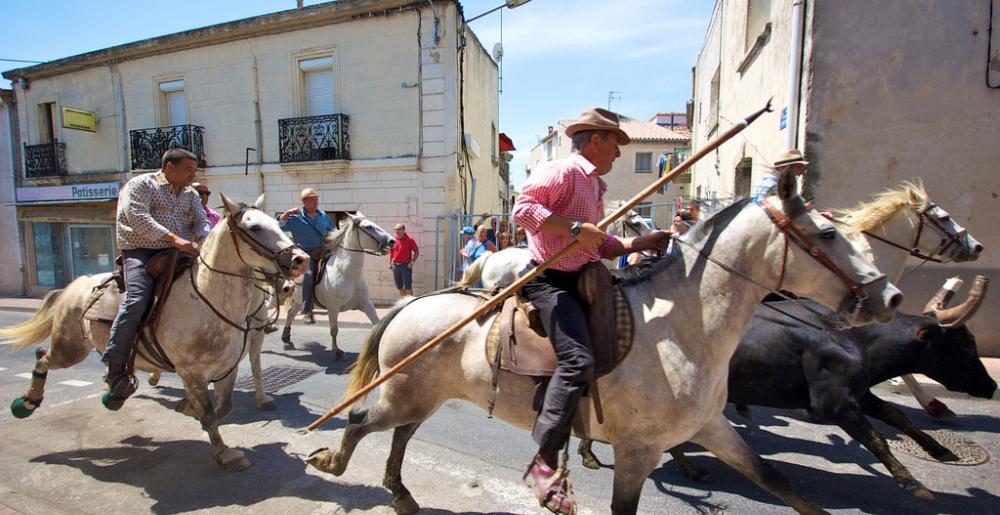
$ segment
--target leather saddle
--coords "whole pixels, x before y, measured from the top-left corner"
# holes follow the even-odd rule
[[[613,279],[606,266],[598,261],[586,266],[578,282],[578,290],[583,300],[595,361],[595,378],[608,374],[626,357],[631,348],[634,330],[630,307],[620,286],[613,284]],[[505,301],[488,334],[486,346],[486,359],[492,368],[538,378],[550,377],[556,368],[557,360],[553,347],[542,326],[537,312],[533,306],[519,295],[515,295]]]
[[[172,370],[173,366],[156,341],[154,336],[156,326],[161,310],[170,294],[174,282],[193,265],[196,256],[170,248],[158,252],[146,262],[146,272],[154,279],[153,300],[143,317],[139,329],[139,339],[142,345],[137,346],[137,351],[148,361],[166,370]],[[85,320],[112,323],[116,317],[124,297],[124,279],[122,261],[120,256],[116,261],[117,267],[113,273],[93,289],[83,316]]]

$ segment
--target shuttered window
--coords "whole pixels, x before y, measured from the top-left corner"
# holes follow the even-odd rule
[[[303,82],[305,91],[306,107],[306,116],[331,114],[335,113],[334,91],[333,60],[331,56],[309,59],[299,61],[299,66],[303,74]]]
[[[176,125],[182,125],[187,123],[184,87],[183,79],[175,81],[163,82],[159,84],[159,88],[165,97],[167,125]]]

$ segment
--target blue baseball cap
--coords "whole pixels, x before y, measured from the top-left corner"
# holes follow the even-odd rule
[[[468,235],[474,235],[475,233],[475,229],[470,226],[466,226],[462,229],[462,233]]]

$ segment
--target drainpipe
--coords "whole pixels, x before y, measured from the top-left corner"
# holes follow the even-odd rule
[[[801,68],[803,55],[804,15],[805,0],[794,0],[792,8],[792,16],[791,20],[792,36],[790,51],[788,91],[787,90],[788,105],[785,149],[792,149],[797,147],[799,128],[799,115],[800,93],[802,74]]]
[[[253,74],[253,98],[254,114],[256,159],[256,165],[258,177],[258,195],[264,194],[265,188],[265,183],[262,169],[263,155],[263,143],[259,94],[259,76],[257,59],[253,49],[252,42],[248,39],[247,41],[251,56],[251,66]]]

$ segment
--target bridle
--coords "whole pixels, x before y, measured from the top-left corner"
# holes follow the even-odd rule
[[[831,260],[827,254],[806,235],[794,225],[794,220],[812,209],[811,205],[805,205],[803,209],[791,218],[775,208],[763,198],[756,202],[783,234],[785,242],[778,284],[773,288],[764,285],[755,279],[727,264],[723,263],[687,241],[675,237],[674,240],[697,251],[701,255],[730,273],[735,275],[810,312],[826,323],[828,327],[822,327],[766,303],[762,304],[804,324],[818,330],[842,330],[849,327],[845,319],[837,314],[831,315],[818,310],[781,291],[785,275],[789,251],[789,241],[792,241],[814,259],[837,276],[851,292],[841,305],[846,306],[853,302],[853,307],[849,312],[845,309],[840,312],[855,313],[861,309],[868,295],[864,290],[865,286],[886,278],[885,274],[880,274],[860,283],[850,277],[844,270]]]
[[[340,244],[340,248],[347,251],[354,252],[361,252],[375,256],[384,256],[386,252],[381,250],[384,246],[377,237],[372,235],[366,227],[362,225],[359,219],[354,218],[349,222],[355,225],[354,236],[356,247],[353,248],[348,246],[346,241]],[[378,250],[372,250],[362,245],[361,238],[362,233],[376,244]],[[345,241],[347,237],[345,234]]]
[[[954,234],[937,219],[928,213],[939,206],[930,202],[924,210],[917,212],[918,222],[918,228],[912,243],[909,247],[897,243],[875,234],[867,230],[861,232],[865,235],[908,253],[912,256],[927,261],[938,263],[949,263],[953,259],[939,258],[935,256],[945,256],[945,252],[953,245],[957,244],[967,234],[967,230],[963,228]],[[920,251],[919,244],[925,224],[936,230],[941,238],[938,246],[929,256]]]
[[[238,222],[246,211],[259,210],[252,206],[243,206],[240,211],[227,217],[227,225],[239,258],[242,263],[250,266],[242,256],[238,240],[244,242],[258,255],[272,262],[278,272],[268,272],[255,268],[253,272],[263,274],[267,279],[275,280],[278,275],[286,279],[290,279],[293,255],[298,246],[293,244],[277,251],[272,251],[256,240],[247,230],[240,226]]]

